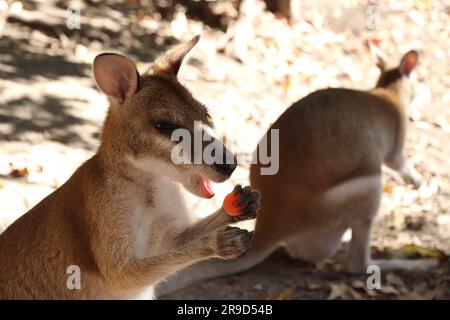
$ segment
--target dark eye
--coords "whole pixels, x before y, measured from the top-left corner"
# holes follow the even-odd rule
[[[157,122],[155,126],[157,130],[161,132],[162,133],[171,133],[176,129],[180,126],[178,126],[172,123],[164,121],[159,121],[161,122]]]

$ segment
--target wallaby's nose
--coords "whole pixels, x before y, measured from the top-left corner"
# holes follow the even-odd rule
[[[237,165],[235,164],[237,163],[232,163],[234,164],[214,164],[216,170],[223,174],[230,176],[234,171]]]
[[[236,157],[227,151],[227,152],[224,153],[224,158],[222,162],[220,163],[214,163],[214,165],[217,171],[225,175],[229,176],[233,173],[236,168],[237,164]]]

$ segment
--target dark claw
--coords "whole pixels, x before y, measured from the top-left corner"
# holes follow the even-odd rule
[[[255,202],[259,200],[260,199],[260,195],[259,192],[253,192],[249,193],[243,194],[243,196],[238,200],[237,205],[242,205],[246,203]]]
[[[249,205],[245,208],[243,210],[243,214],[249,214],[255,211],[256,210],[256,206],[255,204],[251,204]]]
[[[258,190],[252,190],[250,186],[241,187],[238,183],[233,190],[234,194],[239,194],[241,195],[239,199],[236,204],[238,206],[242,206],[241,213],[239,216],[232,217],[234,221],[241,221],[256,218],[258,209],[260,208],[260,200],[261,196]]]
[[[233,190],[233,192],[235,195],[242,192],[242,186],[243,185],[237,184]]]
[[[249,202],[250,196],[246,194],[243,194],[237,202],[236,205],[239,206],[244,205]]]

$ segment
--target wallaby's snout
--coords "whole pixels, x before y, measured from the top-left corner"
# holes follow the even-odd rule
[[[215,169],[220,173],[228,177],[232,175],[237,166],[237,160],[235,156],[228,150],[224,147],[223,158],[223,159],[224,160],[215,162],[214,165]]]

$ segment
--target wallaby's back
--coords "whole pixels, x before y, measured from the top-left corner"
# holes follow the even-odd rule
[[[251,169],[251,183],[269,183],[273,180],[293,181],[299,189],[303,189],[307,193],[314,193],[328,188],[347,178],[353,177],[363,173],[367,174],[380,172],[380,166],[389,150],[393,147],[389,137],[395,136],[402,122],[402,118],[397,105],[368,92],[346,89],[327,89],[314,92],[294,104],[281,115],[270,129],[278,129],[280,133],[279,173],[272,175],[260,175],[260,164],[253,165]],[[279,189],[285,189],[284,183]]]

